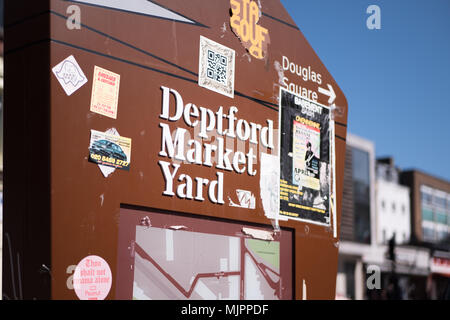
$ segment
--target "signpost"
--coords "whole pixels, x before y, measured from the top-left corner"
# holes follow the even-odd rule
[[[154,1],[52,0],[45,3],[18,1],[5,3],[5,143],[4,264],[3,289],[5,298],[76,299],[81,296],[120,299],[332,299],[335,295],[347,117],[347,102],[343,93],[279,1],[199,1],[164,0]],[[75,279],[87,292],[77,294],[73,289],[74,271],[83,261],[103,261],[101,266],[87,266]],[[74,5],[80,8],[80,29],[67,27],[67,8]],[[320,194],[321,205],[308,198],[309,205],[299,198],[310,192]],[[315,144],[313,159],[304,159],[310,153],[300,142]],[[279,120],[286,107],[293,110],[293,118]],[[301,169],[306,185],[293,180]],[[303,209],[290,210],[294,198]],[[282,198],[290,198],[285,207],[280,208]],[[103,264],[108,266],[108,275],[102,274]],[[283,102],[285,96],[293,100],[287,104]],[[283,212],[298,214],[297,218]]]

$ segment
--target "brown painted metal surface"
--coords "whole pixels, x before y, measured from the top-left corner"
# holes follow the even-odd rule
[[[23,263],[21,289],[23,298],[77,299],[75,293],[67,287],[67,268],[89,255],[99,255],[109,263],[113,276],[112,288],[108,298],[116,299],[116,288],[121,279],[114,277],[117,273],[121,206],[126,205],[210,217],[271,228],[271,221],[265,217],[259,193],[259,172],[254,176],[192,164],[181,164],[179,172],[216,181],[216,172],[224,172],[224,204],[213,204],[206,196],[204,201],[182,199],[163,195],[165,181],[158,161],[170,159],[159,156],[161,149],[161,123],[167,123],[172,129],[185,128],[194,136],[194,131],[182,121],[169,122],[160,118],[162,103],[162,86],[174,89],[180,93],[184,101],[216,111],[222,106],[226,112],[232,105],[238,107],[237,118],[264,125],[271,119],[278,128],[278,97],[283,81],[276,64],[282,64],[284,55],[299,65],[308,66],[322,75],[322,87],[332,86],[336,94],[336,164],[338,197],[337,208],[340,222],[347,116],[347,102],[343,93],[279,1],[260,0],[262,13],[258,23],[269,31],[270,38],[265,59],[258,59],[250,55],[230,27],[230,1],[160,0],[156,3],[199,23],[191,24],[66,1],[53,0],[47,5],[22,11],[12,4],[6,7],[5,136],[5,233],[14,238],[12,256],[20,255]],[[302,285],[306,282],[308,299],[334,299],[338,256],[338,239],[333,238],[332,228],[290,220],[280,222],[280,226],[293,231],[293,289],[295,299],[302,299]],[[235,50],[235,71],[234,99],[198,86],[200,35]],[[105,179],[96,164],[88,161],[89,154],[90,130],[104,131],[115,127],[120,135],[132,139],[130,171],[117,170]],[[117,120],[90,111],[93,74],[95,65],[121,75]],[[50,70],[70,55],[74,56],[89,81],[69,97]],[[228,196],[233,196],[236,189],[251,190],[256,198],[256,210],[228,206]],[[17,274],[12,275],[7,265],[11,264],[5,239],[4,291],[11,298],[18,297]],[[66,8],[74,3],[81,8],[81,29],[68,30]],[[297,78],[294,82],[317,93],[317,84]],[[38,268],[43,264],[48,265],[52,274],[43,280]],[[318,93],[318,102],[328,106],[328,96]],[[33,142],[33,146],[17,147],[28,140]],[[30,165],[27,154],[40,162]],[[41,234],[43,241],[35,241],[34,233]],[[21,197],[21,192],[31,195],[27,200]],[[12,156],[13,151],[23,156],[18,159]],[[289,71],[284,71],[289,78],[295,79]],[[38,128],[31,128],[23,123],[30,123]],[[33,76],[36,81],[25,81]]]

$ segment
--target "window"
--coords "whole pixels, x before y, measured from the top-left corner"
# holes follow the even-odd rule
[[[405,214],[406,209],[405,208],[405,204],[402,204],[401,210],[403,215]]]
[[[424,241],[431,242],[441,241],[447,238],[450,233],[448,227],[450,222],[449,193],[423,185],[420,187],[421,195],[422,227]]]
[[[423,230],[423,237],[425,241],[435,241],[435,233],[434,229],[430,228],[431,227],[424,226],[422,230]]]
[[[445,224],[443,225],[447,224],[447,217],[446,213],[440,210],[437,210],[436,213],[436,222],[438,223]]]
[[[447,194],[447,225],[450,226],[450,194]]]
[[[446,199],[440,196],[436,196],[432,199],[435,201],[433,201],[435,206],[439,207],[441,209],[445,209],[446,205]]]
[[[356,263],[352,261],[348,261],[350,262],[345,262],[345,267],[344,265],[346,277],[346,293],[348,298],[351,299],[355,299],[355,271]]]
[[[429,209],[423,208],[422,211],[422,220],[425,221],[434,221],[433,215],[433,211]]]
[[[393,201],[392,206],[392,212],[395,213],[396,209],[396,205]]]
[[[4,0],[0,0],[0,23],[1,27],[3,27],[4,19]]]
[[[352,173],[354,197],[354,211],[355,241],[363,243],[370,243],[371,236],[370,231],[370,169],[369,153],[359,149],[351,148],[352,160]]]
[[[432,195],[427,191],[421,190],[421,196],[422,204],[431,204],[432,200]]]

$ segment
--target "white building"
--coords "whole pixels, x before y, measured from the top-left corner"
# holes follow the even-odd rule
[[[411,234],[411,221],[410,198],[410,191],[408,187],[399,184],[399,179],[398,170],[394,167],[392,159],[385,159],[377,161],[376,174],[377,175],[376,182],[376,240],[377,244],[386,244],[395,233],[395,238],[396,244],[405,244],[409,243]]]
[[[388,258],[388,241],[395,231],[397,245],[395,249],[396,260],[395,269],[401,291],[401,299],[424,298],[429,267],[430,256],[429,249],[409,245],[411,226],[410,193],[409,188],[399,184],[399,171],[393,165],[392,159],[375,161],[375,146],[373,142],[348,133],[347,139],[342,210],[340,225],[340,238],[338,271],[336,283],[336,299],[366,299],[387,298],[382,295],[387,294],[390,278],[394,269],[392,262]],[[377,270],[381,277],[381,290],[375,290],[367,285],[368,278],[372,274],[370,270]]]

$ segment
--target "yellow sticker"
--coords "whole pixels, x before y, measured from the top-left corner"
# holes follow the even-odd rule
[[[232,15],[230,18],[230,24],[233,31],[240,39],[242,43],[251,55],[258,59],[263,59],[266,55],[267,47],[270,42],[269,30],[257,24],[261,15],[261,11],[256,1],[246,0],[230,0]]]

